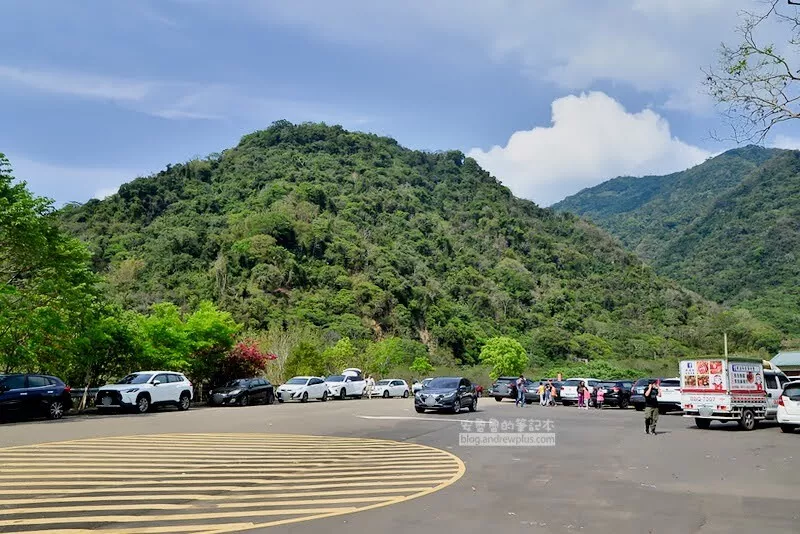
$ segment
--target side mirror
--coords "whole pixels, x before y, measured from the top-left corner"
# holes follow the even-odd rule
[[[159,380],[155,380],[151,383],[155,386],[158,386],[161,382]]]

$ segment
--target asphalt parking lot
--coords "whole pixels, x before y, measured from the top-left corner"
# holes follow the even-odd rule
[[[415,414],[411,399],[367,399],[318,403],[160,411],[144,415],[89,415],[0,426],[0,532],[120,533],[235,532],[266,524],[250,532],[322,533],[331,531],[401,533],[412,531],[566,533],[583,532],[636,533],[797,532],[799,527],[797,460],[800,434],[786,435],[773,426],[743,433],[734,425],[698,430],[690,420],[674,415],[660,416],[658,436],[644,435],[642,412],[612,409],[583,411],[573,408],[515,407],[513,403],[482,399],[477,413],[447,414]],[[466,446],[459,443],[459,434],[490,434],[494,425],[500,434],[553,433],[555,446]]]

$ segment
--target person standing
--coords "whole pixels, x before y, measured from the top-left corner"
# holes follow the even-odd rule
[[[650,382],[644,394],[645,398],[645,429],[647,434],[656,435],[656,429],[659,413],[659,409],[658,398],[660,394],[660,379]]]
[[[602,407],[604,399],[605,390],[601,387],[597,387],[596,399],[595,406],[598,409],[602,409]]]
[[[540,381],[539,385],[537,389],[537,392],[539,396],[539,401],[541,406],[545,406],[546,404],[546,387],[543,382]]]
[[[366,386],[367,394],[368,398],[371,399],[374,388],[375,382],[371,374],[367,378],[366,382]]]
[[[582,380],[577,387],[578,404],[578,408],[581,409],[585,408],[585,394],[586,388],[585,384]]]
[[[516,406],[523,407],[525,406],[525,380],[523,375],[520,375],[516,382]]]

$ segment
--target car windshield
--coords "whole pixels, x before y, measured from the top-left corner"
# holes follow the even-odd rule
[[[247,379],[237,379],[239,380],[234,380],[227,383],[226,386],[229,387],[244,387],[248,385],[249,380]]]
[[[303,378],[296,378],[289,379],[286,383],[290,385],[304,385],[307,383],[307,379]]]
[[[432,380],[428,385],[429,388],[434,389],[440,388],[443,389],[454,389],[458,387],[460,379],[456,378],[437,378]]]
[[[130,374],[125,377],[116,384],[143,384],[148,382],[153,375],[149,374]]]
[[[376,385],[380,386],[385,385],[389,385],[391,381],[389,380],[381,380],[377,382]]]
[[[339,382],[344,381],[345,377],[342,375],[331,375],[326,378],[326,382]]]

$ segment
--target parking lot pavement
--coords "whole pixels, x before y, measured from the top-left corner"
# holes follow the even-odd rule
[[[24,484],[35,465],[19,465],[19,452],[10,463],[9,451],[2,451],[2,480],[18,480],[14,495],[0,494],[0,532],[46,531],[25,518],[90,516],[92,522],[64,525],[56,532],[136,532],[130,527],[147,528],[147,532],[221,532],[219,524],[232,524],[228,532],[257,522],[240,514],[249,511],[261,522],[285,520],[286,515],[264,519],[264,511],[286,510],[284,501],[299,501],[294,519],[343,512],[334,516],[255,530],[304,534],[334,531],[404,533],[411,530],[446,531],[663,533],[798,532],[796,454],[799,435],[784,435],[774,426],[743,433],[734,426],[698,430],[691,420],[673,415],[660,417],[658,436],[644,435],[642,414],[631,410],[580,411],[575,408],[514,407],[513,403],[482,400],[478,413],[446,414],[415,414],[411,400],[376,399],[320,403],[169,411],[141,416],[79,416],[60,421],[12,424],[0,426],[0,445],[6,447],[67,440],[114,437],[111,441],[57,445],[50,462],[28,461],[42,468],[42,480],[56,486]],[[121,500],[126,504],[145,503],[178,504],[182,509],[92,510],[99,502],[81,499],[53,503],[46,500],[87,494],[41,493],[41,488],[60,488],[57,482],[87,483],[69,488],[94,488],[93,477],[103,473],[100,460],[119,462],[121,471],[110,472],[119,489],[136,488],[140,479],[126,479],[135,467],[171,469],[151,464],[161,455],[175,459],[185,474],[187,459],[206,461],[191,463],[191,485],[213,489],[177,491],[182,499],[163,498],[169,493],[170,472],[145,471],[146,488],[129,492],[141,500]],[[459,433],[488,434],[495,425],[498,433],[554,433],[555,446],[466,446],[459,443]],[[208,474],[252,445],[243,478],[217,470],[204,482],[197,482],[198,473]],[[76,506],[89,510],[30,513],[15,523],[21,508]],[[178,513],[190,516],[193,531],[156,517]],[[277,434],[357,438],[326,443],[305,437],[292,447],[293,438]],[[107,516],[132,516],[123,526],[102,519]],[[367,439],[387,440],[376,456]],[[346,486],[299,489],[314,484],[342,484]],[[294,477],[325,478],[323,482],[294,481]],[[331,469],[330,476],[318,477],[312,469]],[[48,447],[17,449],[41,455]],[[256,488],[260,490],[224,490],[217,486]],[[222,510],[229,515],[219,516],[219,504],[235,504]],[[324,493],[305,497],[295,496],[299,492]],[[330,495],[330,491],[350,491],[347,495]],[[210,439],[186,434],[215,434]],[[340,449],[353,448],[352,459]],[[434,447],[416,450],[412,443]],[[118,506],[105,499],[100,506]],[[328,462],[345,466],[340,472]],[[298,459],[317,466],[298,465]],[[249,498],[230,498],[237,493]]]

